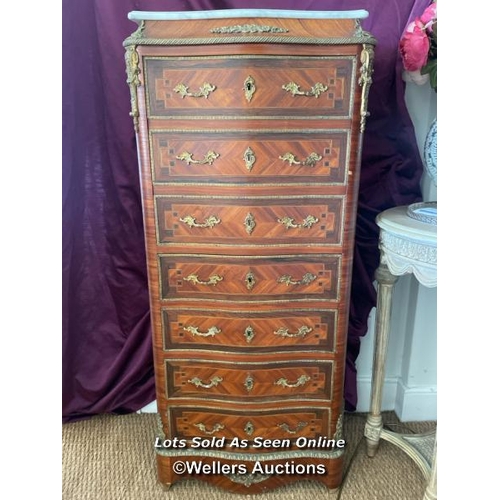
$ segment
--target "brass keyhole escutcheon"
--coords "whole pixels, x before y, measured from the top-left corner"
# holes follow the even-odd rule
[[[247,326],[244,332],[244,335],[246,339],[247,343],[250,343],[253,339],[255,337],[255,333],[252,327],[253,326]]]
[[[250,102],[256,90],[255,83],[255,81],[252,76],[248,76],[245,80],[243,90],[244,88],[245,96],[247,102]]]
[[[248,290],[252,290],[256,283],[256,279],[253,273],[251,272],[252,271],[248,272],[245,278],[246,284],[246,286]]]
[[[247,147],[247,148],[244,153],[243,157],[245,165],[245,166],[249,172],[251,171],[256,160],[255,154],[251,147]]]
[[[256,225],[255,217],[250,213],[248,213],[245,218],[244,223],[245,229],[247,233],[247,234],[251,235]]]
[[[244,384],[246,388],[247,391],[249,392],[253,389],[254,385],[254,378],[249,374],[248,374],[245,380]]]
[[[249,436],[251,436],[254,432],[254,428],[253,424],[249,421],[248,421],[245,426],[244,429],[245,433]]]

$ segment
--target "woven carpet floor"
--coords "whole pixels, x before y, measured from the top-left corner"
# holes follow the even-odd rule
[[[229,493],[201,481],[190,479],[176,483],[166,492],[156,480],[156,464],[153,446],[156,426],[156,415],[144,413],[121,416],[102,415],[86,420],[63,425],[62,432],[63,443],[62,500],[163,500],[167,499],[190,500],[212,500],[250,498],[249,496]],[[335,492],[327,490],[321,483],[301,481],[252,498],[262,500],[323,500],[421,500],[425,489],[425,482],[416,464],[400,449],[382,440],[376,457],[371,459],[366,456],[363,435],[365,414],[347,414],[344,419],[344,435],[346,443],[346,452],[344,478],[341,487]],[[426,422],[401,424],[393,413],[386,413],[384,417],[384,424],[389,428],[398,432],[426,432],[435,428],[435,422]]]

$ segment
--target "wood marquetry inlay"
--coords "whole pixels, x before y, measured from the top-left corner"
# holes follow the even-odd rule
[[[237,437],[241,439],[247,439],[253,436],[257,436],[266,439],[285,439],[290,437],[290,431],[296,431],[297,436],[312,438],[320,436],[330,436],[329,428],[330,414],[329,410],[324,408],[314,408],[314,403],[309,403],[307,408],[297,407],[287,410],[277,408],[257,411],[253,411],[246,407],[245,411],[224,411],[218,408],[206,408],[206,404],[200,407],[192,408],[183,406],[179,407],[173,405],[169,412],[169,418],[172,423],[173,431],[180,437],[188,438],[199,435],[200,430],[197,425],[202,421],[205,430],[223,426],[218,432],[217,436],[223,436],[227,438]]]
[[[218,181],[229,181],[244,180],[254,183],[303,181],[307,178],[318,181],[345,184],[347,180],[349,131],[335,129],[291,131],[279,134],[276,130],[246,131],[233,131],[229,133],[219,129],[212,129],[204,131],[160,129],[150,131],[150,141],[152,152],[152,166],[155,183],[215,181],[215,175]]]
[[[342,438],[343,388],[346,347],[362,133],[368,119],[368,93],[371,83],[375,40],[349,15],[303,14],[262,12],[261,8],[245,18],[237,10],[223,14],[129,13],[140,28],[125,40],[126,75],[131,97],[131,118],[138,145],[150,298],[159,423],[158,436],[163,442],[155,446],[159,482],[168,486],[189,476],[189,471],[174,470],[173,464],[182,459],[199,459],[203,466],[224,465],[224,472],[204,475],[206,481],[237,494],[259,494],[301,478],[321,480],[330,490],[340,486],[343,474],[342,449],[303,448],[295,441]],[[284,464],[294,460],[302,466],[324,467],[325,474],[290,475],[225,469],[238,464]],[[253,450],[257,438],[281,441],[287,445]],[[221,444],[194,448],[195,438]],[[235,437],[250,444],[236,449],[229,444]],[[188,446],[168,446],[176,440]]]
[[[324,350],[332,352],[336,337],[337,319],[337,311],[311,311],[277,310],[264,313],[245,311],[230,311],[177,310],[168,308],[162,310],[162,321],[164,336],[164,345],[185,348],[201,346],[205,349],[226,351],[232,349],[260,352],[265,351],[288,351],[303,346],[310,350]]]
[[[148,93],[148,117],[183,116],[188,112],[200,115],[241,116],[257,109],[264,115],[285,115],[291,112],[300,116],[312,112],[334,117],[350,117],[354,58],[295,56],[299,69],[291,68],[281,57],[269,56],[257,56],[243,59],[236,56],[218,57],[188,57],[146,56],[144,60]],[[248,102],[251,88],[244,84],[244,92],[234,92],[234,81],[248,82],[249,74],[259,89]],[[311,83],[307,89],[306,80]],[[236,67],[234,61],[240,62]],[[305,81],[304,72],[308,75]]]
[[[181,299],[193,299],[205,297],[220,298],[229,302],[241,300],[267,300],[271,302],[287,298],[291,300],[304,300],[322,297],[337,300],[339,288],[339,257],[333,256],[327,261],[307,261],[298,259],[293,262],[266,262],[265,257],[250,264],[238,263],[233,259],[213,258],[211,263],[193,261],[189,258],[178,259],[160,255],[160,280],[161,298],[170,300]]]
[[[168,359],[164,361],[166,374],[168,398],[181,398],[208,394],[215,400],[237,399],[241,400],[278,398],[284,395],[310,399],[329,400],[333,384],[333,361],[311,361],[307,362],[291,361],[277,361],[272,363],[246,362],[215,362],[207,360],[192,360]]]
[[[220,201],[214,196],[200,200],[185,198],[174,203],[171,197],[155,196],[158,244],[167,244],[174,241],[178,243],[200,241],[215,244],[236,242],[259,244],[289,242],[294,240],[298,242],[341,244],[343,235],[344,196],[339,196],[312,200],[308,203],[291,203],[288,199],[282,200],[271,197],[260,200],[256,199],[226,198]]]

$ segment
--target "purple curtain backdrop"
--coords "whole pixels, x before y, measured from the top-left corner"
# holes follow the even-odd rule
[[[125,72],[123,41],[137,26],[126,18],[128,12],[134,10],[175,11],[238,8],[272,8],[306,10],[340,10],[367,9],[371,15],[361,24],[378,39],[369,105],[370,116],[365,132],[355,251],[345,390],[346,410],[354,410],[357,403],[355,362],[359,352],[361,337],[367,332],[367,317],[377,298],[372,283],[379,258],[377,245],[378,233],[374,219],[379,212],[392,206],[408,204],[421,199],[419,184],[422,168],[412,125],[404,103],[404,86],[397,46],[405,26],[429,4],[429,0],[358,0],[243,1],[233,0],[63,0],[63,319],[63,422],[103,413],[126,413],[136,411],[155,399],[148,292],[138,169],[134,131],[129,115],[130,101]]]

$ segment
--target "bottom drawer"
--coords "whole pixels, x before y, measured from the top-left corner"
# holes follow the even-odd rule
[[[327,437],[334,437],[329,435],[331,412],[326,408],[290,408],[283,410],[278,409],[261,411],[240,410],[234,411],[184,407],[169,407],[169,415],[171,435],[186,439],[197,437],[222,437],[228,440],[235,438],[251,442],[257,438],[266,439],[290,439],[294,441],[300,437],[312,438]]]

